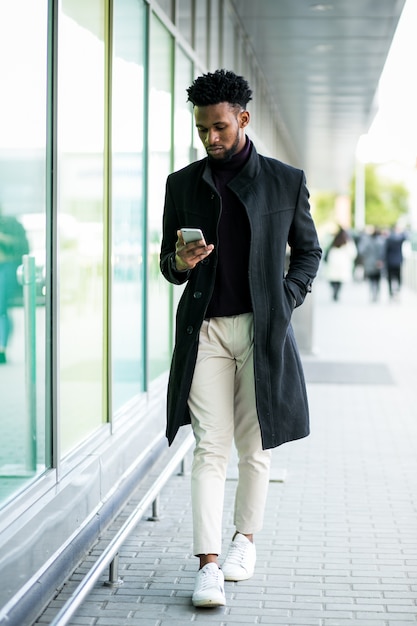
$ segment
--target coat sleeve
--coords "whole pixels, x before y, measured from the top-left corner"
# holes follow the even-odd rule
[[[296,301],[296,306],[302,304],[307,293],[311,291],[312,287],[312,283],[317,273],[322,253],[314,223],[310,212],[309,193],[306,184],[304,172],[300,171],[300,181],[295,211],[293,221],[289,233],[288,242],[290,249],[289,265],[286,279],[288,286],[293,294]]]
[[[163,227],[163,233],[160,256],[160,269],[165,278],[170,282],[177,285],[181,285],[187,281],[191,272],[190,270],[181,271],[175,270],[175,246],[177,239],[177,231],[182,227],[180,226],[171,189],[171,177],[169,176],[167,180],[166,187],[162,229]]]

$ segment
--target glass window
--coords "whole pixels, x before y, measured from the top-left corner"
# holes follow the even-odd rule
[[[220,44],[220,23],[219,0],[211,0],[210,5],[209,37],[209,55],[208,64],[212,71],[221,66],[220,59],[221,55]]]
[[[152,31],[150,56],[149,97],[149,165],[148,212],[148,275],[149,279],[148,304],[149,378],[153,379],[168,369],[172,345],[171,320],[172,312],[172,288],[162,276],[159,269],[159,258],[162,230],[162,219],[165,191],[165,181],[172,168],[171,163],[172,103],[172,74],[173,38],[153,14],[151,27]]]
[[[173,20],[175,0],[158,0],[158,4],[163,10],[170,19],[171,21]]]
[[[111,291],[112,379],[112,398],[113,410],[117,410],[127,401],[144,389],[144,292],[144,233],[145,227],[144,204],[144,161],[143,157],[144,141],[143,125],[144,119],[144,107],[145,5],[137,0],[116,0],[113,9],[114,21],[113,30],[114,36],[112,76],[112,287]]]
[[[223,52],[222,66],[223,68],[235,71],[234,44],[234,32],[235,34],[234,21],[232,15],[232,9],[228,3],[224,11],[223,36],[223,47],[222,54]]]
[[[198,151],[193,148],[194,134],[194,119],[191,103],[187,102],[187,95],[186,90],[193,80],[193,67],[192,63],[181,48],[177,47],[175,67],[175,98],[174,121],[174,169],[177,170],[187,165],[192,161],[196,160]],[[177,286],[173,290],[173,307],[176,311],[183,289]]]
[[[187,165],[194,159],[194,155],[191,151],[193,139],[193,116],[191,103],[187,101],[188,96],[186,90],[193,80],[193,68],[192,63],[181,48],[177,47],[175,67],[175,91],[174,124],[174,169],[176,170]]]
[[[193,45],[192,37],[193,29],[193,0],[177,0],[177,8],[176,23],[179,30],[182,36],[186,39],[187,43],[191,46]]]
[[[46,132],[47,30],[47,0],[16,0],[0,4],[0,81],[2,94],[0,124],[0,505],[46,468],[47,463],[45,442],[50,436],[50,425],[45,423],[45,344],[50,339],[45,336],[45,289],[46,223],[45,198]]]
[[[195,2],[195,39],[194,46],[201,63],[206,64],[207,62],[207,33],[208,27],[207,2]]]
[[[234,36],[235,46],[234,44],[235,51],[234,55],[235,61],[235,67],[234,71],[238,74],[243,74],[243,62],[242,47],[242,43],[241,32],[239,27],[236,23],[234,32]]]
[[[104,0],[90,0],[84,3],[77,0],[65,0],[59,15],[58,86],[58,183],[59,309],[59,415],[62,454],[67,453],[97,429],[106,418],[103,387],[105,360],[105,343],[103,315],[104,150],[105,55],[104,50]]]

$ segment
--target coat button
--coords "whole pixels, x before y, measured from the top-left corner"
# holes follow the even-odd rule
[[[200,263],[200,264],[204,265],[208,265],[210,262],[209,258],[205,257],[207,258],[202,259]]]
[[[194,329],[193,326],[189,325],[186,329],[186,333],[190,335],[192,334]]]
[[[198,291],[195,291],[193,295],[194,299],[200,299],[202,296],[202,292]]]

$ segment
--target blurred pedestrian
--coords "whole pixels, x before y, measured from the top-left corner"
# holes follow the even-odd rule
[[[338,301],[343,284],[352,280],[354,262],[357,256],[357,249],[355,244],[345,229],[339,227],[339,230],[333,239],[328,249],[324,258],[326,265],[326,276],[331,288],[332,297],[334,301]]]
[[[399,294],[402,283],[402,273],[403,255],[402,246],[407,237],[405,233],[401,232],[399,228],[395,226],[391,230],[385,242],[385,261],[389,293],[390,297],[394,298]]]
[[[11,322],[9,312],[10,305],[16,295],[18,295],[19,285],[17,281],[16,272],[18,267],[22,262],[22,256],[28,253],[29,247],[25,231],[22,225],[15,217],[2,215],[0,214],[0,364],[6,364],[6,351],[11,331]]]
[[[369,284],[371,300],[375,302],[379,299],[380,291],[380,285],[382,273],[384,266],[384,254],[385,252],[384,239],[381,232],[378,228],[374,228],[372,233],[364,235],[359,243],[359,252],[361,256],[364,268],[364,275]]]

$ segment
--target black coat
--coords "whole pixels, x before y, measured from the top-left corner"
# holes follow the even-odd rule
[[[291,324],[293,307],[301,305],[317,273],[321,252],[315,228],[310,213],[307,190],[303,172],[276,160],[259,155],[253,146],[247,163],[228,185],[236,193],[246,210],[250,225],[251,239],[249,254],[249,280],[254,320],[254,370],[257,408],[264,449],[272,448],[286,442],[309,435],[309,415],[304,376]],[[180,285],[188,281],[177,309],[175,342],[168,387],[167,422],[167,438],[171,444],[180,426],[191,422],[187,402],[197,356],[199,332],[214,286],[217,258],[217,226],[221,210],[221,200],[214,185],[206,157],[170,175],[167,179],[160,264],[162,273],[169,282]],[[191,271],[177,272],[174,266],[176,231],[182,227],[197,227],[202,229],[207,243],[214,243],[214,251]],[[286,254],[290,250],[289,268],[286,274]]]

